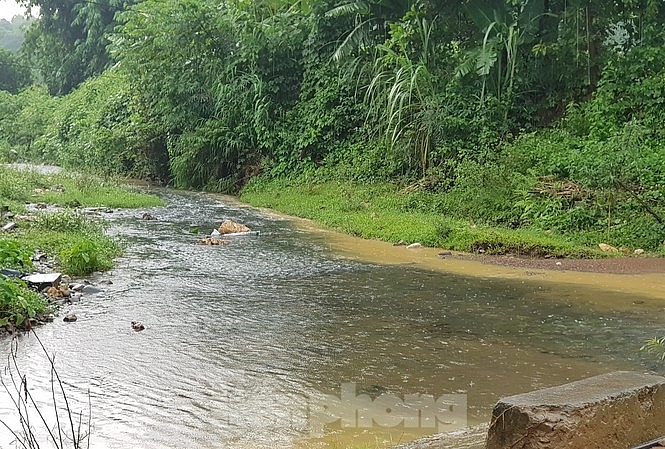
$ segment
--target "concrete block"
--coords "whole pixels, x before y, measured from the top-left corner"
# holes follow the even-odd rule
[[[665,435],[665,377],[634,372],[620,371],[594,377],[556,387],[544,389],[501,399],[494,408],[486,443],[486,449],[626,449]]]
[[[57,285],[59,284],[62,277],[62,273],[47,273],[41,274],[35,274],[24,277],[23,280],[29,284],[37,286],[41,291],[41,289]]]

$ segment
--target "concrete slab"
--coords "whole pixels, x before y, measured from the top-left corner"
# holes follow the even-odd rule
[[[494,408],[485,449],[544,449],[555,448],[578,449],[626,449],[665,435],[665,378],[655,375],[621,371],[598,376],[567,384],[501,399]]]
[[[35,274],[23,277],[23,280],[29,284],[37,286],[41,289],[51,286],[55,286],[60,282],[62,275],[61,273],[47,273],[43,274]]]

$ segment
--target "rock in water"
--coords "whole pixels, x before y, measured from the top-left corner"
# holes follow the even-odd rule
[[[77,316],[74,314],[69,314],[65,316],[63,320],[65,322],[73,322],[77,321]]]
[[[218,227],[218,232],[221,234],[227,234],[245,232],[249,232],[252,230],[246,226],[242,224],[236,223],[230,220],[226,220]]]
[[[225,245],[229,243],[229,242],[230,241],[212,237],[205,237],[207,238],[197,240],[197,244],[201,245],[212,246],[220,246]]]
[[[415,243],[413,243],[407,246],[406,248],[409,249],[421,248],[422,246],[422,244],[417,242]]]
[[[145,329],[145,326],[140,322],[138,322],[132,321],[131,324],[132,329],[137,332],[139,332]]]

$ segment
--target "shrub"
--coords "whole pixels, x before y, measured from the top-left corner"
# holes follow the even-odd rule
[[[23,324],[27,319],[35,317],[37,313],[44,312],[47,307],[45,300],[38,294],[29,290],[24,282],[19,280],[7,278],[6,276],[0,275],[0,326],[4,326],[11,324],[19,326]]]
[[[0,240],[0,268],[4,268],[21,270],[32,267],[31,254],[23,246],[16,242],[9,240]]]
[[[113,265],[111,260],[107,256],[102,247],[92,240],[84,238],[79,241],[71,247],[65,249],[60,252],[60,262],[63,268],[68,274],[76,276],[89,274],[95,271],[102,271],[110,269]]]

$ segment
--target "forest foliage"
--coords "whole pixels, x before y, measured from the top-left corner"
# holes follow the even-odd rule
[[[395,0],[102,0],[94,3],[71,0],[26,0],[27,4],[40,7],[41,17],[30,27],[19,57],[33,70],[33,87],[4,88],[0,95],[0,155],[149,178],[180,187],[232,192],[286,180],[293,184],[342,182],[359,184],[387,183],[412,198],[413,208],[487,226],[565,233],[586,233],[585,239],[661,251],[665,237],[665,148],[662,134],[665,127],[665,8],[656,0],[493,0],[489,1]]]

